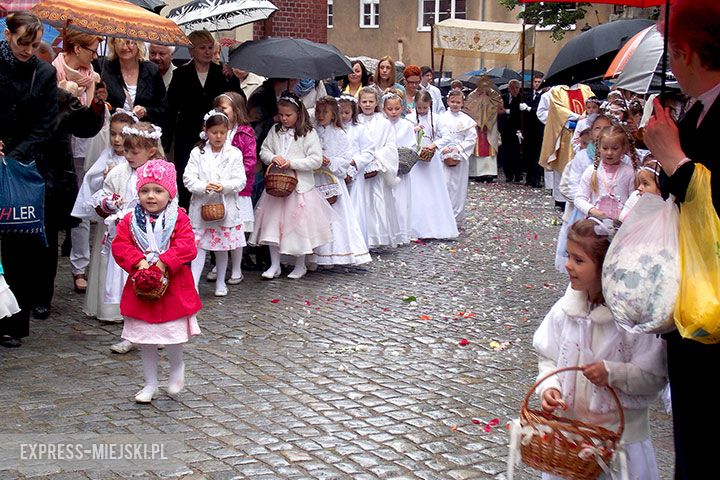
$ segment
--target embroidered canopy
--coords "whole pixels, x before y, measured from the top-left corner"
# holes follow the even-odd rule
[[[523,53],[522,47],[523,25],[515,23],[507,23],[491,22],[457,19],[448,19],[433,25],[433,47],[434,51],[456,55],[466,56],[491,55],[508,55],[521,57]],[[525,25],[525,56],[534,53],[535,41],[535,25]]]

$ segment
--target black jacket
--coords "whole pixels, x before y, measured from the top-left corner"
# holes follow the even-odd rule
[[[51,125],[52,129],[51,137],[45,145],[46,152],[37,164],[38,171],[46,179],[46,203],[45,210],[46,224],[49,228],[53,226],[59,230],[75,226],[78,222],[69,216],[78,193],[77,177],[74,166],[71,136],[83,138],[89,138],[98,134],[104,123],[105,107],[103,103],[92,103],[89,107],[83,106],[77,97],[58,87],[56,103],[59,111]]]
[[[684,118],[678,123],[681,145],[684,152],[692,161],[680,167],[674,175],[668,179],[663,173],[661,177],[664,193],[672,193],[679,202],[683,201],[694,171],[694,162],[703,164],[712,173],[711,180],[711,189],[714,208],[720,215],[720,172],[720,160],[718,160],[717,145],[714,137],[720,129],[720,96],[708,111],[698,129],[695,119]]]
[[[161,126],[165,126],[166,118],[167,102],[165,86],[157,65],[148,61],[140,61],[137,88],[134,105],[144,106],[148,113],[140,121],[147,121]],[[108,92],[108,102],[112,107],[112,111],[118,108],[122,108],[126,100],[125,85],[120,68],[119,59],[100,63],[95,70],[101,72],[102,79],[106,84]]]
[[[43,147],[50,137],[53,123],[57,115],[57,88],[56,71],[53,66],[35,57],[23,63],[13,57],[5,41],[0,43],[0,138],[4,143],[4,155],[25,163],[39,160],[44,150]]]
[[[163,146],[167,149],[174,143],[174,160],[178,166],[178,174],[182,171],[187,163],[190,152],[195,144],[199,141],[199,134],[202,130],[203,118],[212,107],[215,97],[227,91],[234,91],[245,97],[237,77],[227,78],[224,74],[221,66],[211,63],[204,87],[200,82],[193,61],[174,69],[172,80],[168,89],[168,121],[163,137]]]

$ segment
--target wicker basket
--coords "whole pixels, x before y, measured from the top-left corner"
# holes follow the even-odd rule
[[[211,204],[203,204],[201,207],[201,216],[204,221],[209,222],[218,221],[224,219],[225,215],[225,207],[223,203],[213,203]]]
[[[277,197],[288,197],[295,189],[298,182],[296,174],[294,170],[291,170],[292,174],[287,173],[283,170],[271,163],[266,170],[264,179],[265,183],[265,189],[268,194]]]
[[[539,410],[528,409],[529,399],[540,384],[553,375],[572,370],[582,370],[581,366],[559,368],[540,379],[530,388],[524,399],[520,414],[521,428],[530,427],[535,431],[528,443],[522,442],[520,449],[523,462],[535,469],[568,479],[579,480],[595,480],[603,471],[594,454],[579,456],[589,446],[594,447],[605,464],[609,465],[624,430],[624,413],[618,397],[611,387],[607,387],[617,405],[620,420],[617,432],[595,425],[585,423],[578,420],[559,417]]]
[[[166,292],[168,288],[169,284],[169,274],[167,270],[163,272],[161,285],[154,289],[149,291],[139,290],[133,280],[133,285],[136,296],[141,299],[151,301],[157,300],[161,298]]]
[[[341,192],[338,179],[327,167],[322,167],[314,172],[316,183],[316,188],[327,201],[331,205],[335,204]]]
[[[399,147],[397,150],[399,159],[398,174],[403,175],[409,173],[413,167],[417,162],[420,158],[417,152],[413,149],[405,147]]]
[[[430,162],[432,159],[434,154],[433,150],[430,149],[426,147],[423,147],[420,152],[419,155],[419,159],[422,161],[426,162]]]
[[[449,167],[455,167],[459,165],[461,161],[453,157],[447,157],[443,159],[444,164]]]

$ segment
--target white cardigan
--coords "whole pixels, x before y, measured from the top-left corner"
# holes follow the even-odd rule
[[[199,230],[207,228],[228,227],[234,227],[242,224],[240,198],[238,194],[245,186],[246,178],[242,154],[240,150],[226,143],[219,155],[213,153],[210,145],[206,145],[202,153],[197,146],[191,151],[188,163],[183,174],[183,182],[192,195],[189,211],[189,217],[194,229]],[[219,183],[223,186],[222,201],[225,206],[225,216],[222,221],[212,222],[205,222],[201,215],[201,208],[203,204],[212,203],[218,203],[220,199],[218,194],[206,192],[207,183]]]
[[[290,162],[290,169],[295,171],[298,181],[296,188],[296,193],[304,193],[314,188],[315,184],[313,172],[322,166],[323,150],[317,133],[314,128],[304,136],[293,139],[285,146],[275,125],[271,129],[262,145],[260,152],[260,159],[265,165],[269,165],[275,156],[281,156]],[[282,135],[292,134],[288,132]]]

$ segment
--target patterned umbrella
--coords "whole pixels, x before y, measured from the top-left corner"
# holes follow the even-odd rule
[[[4,0],[0,6],[0,11],[4,10],[6,12],[22,11],[31,9],[35,5],[41,1],[39,0]]]
[[[44,0],[33,7],[30,11],[44,22],[59,28],[66,28],[75,29],[96,35],[144,41],[156,44],[171,45],[191,45],[190,41],[175,23],[167,19],[124,0]]]
[[[194,0],[194,1],[173,9],[169,12],[168,17],[176,23],[187,33],[194,30],[205,29],[211,31],[226,31],[242,25],[266,19],[278,8],[269,1],[265,0]]]

